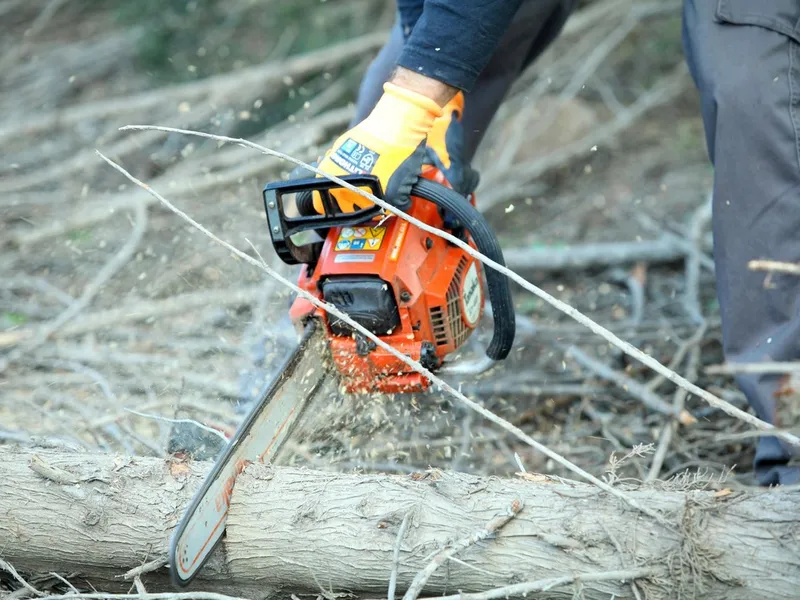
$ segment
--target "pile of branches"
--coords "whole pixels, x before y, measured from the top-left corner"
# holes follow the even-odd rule
[[[167,440],[176,418],[228,434],[295,341],[284,316],[290,292],[276,276],[292,280],[294,274],[266,248],[259,192],[265,181],[285,177],[295,165],[275,151],[306,162],[314,160],[352,117],[352,86],[336,74],[357,61],[362,68],[387,37],[391,11],[381,28],[320,51],[283,57],[279,47],[273,60],[188,83],[91,100],[93,86],[104,86],[137,37],[135,29],[111,41],[87,40],[85,51],[62,55],[63,72],[81,72],[84,93],[54,99],[50,109],[24,119],[11,109],[0,124],[0,138],[9,154],[1,172],[2,232],[0,299],[5,326],[0,332],[4,392],[0,404],[0,439],[13,448],[52,448],[64,457],[97,451],[170,461]],[[415,397],[343,397],[325,406],[316,422],[293,441],[283,465],[332,472],[411,473],[412,480],[431,467],[478,476],[519,474],[521,480],[539,484],[538,475],[584,478],[607,493],[639,488],[648,503],[668,492],[703,491],[702,502],[748,488],[748,476],[731,476],[732,467],[750,465],[753,441],[768,428],[750,415],[720,357],[718,316],[707,307],[714,290],[709,230],[710,204],[703,189],[682,200],[691,214],[685,222],[665,222],[662,215],[633,211],[637,228],[608,233],[615,241],[574,233],[572,246],[537,249],[504,233],[503,216],[559,193],[558,180],[625,139],[640,119],[680,102],[690,83],[680,55],[652,85],[620,95],[609,91],[608,81],[621,76],[627,63],[611,59],[653,23],[674,16],[679,5],[606,0],[592,3],[572,17],[557,45],[517,82],[487,136],[484,149],[503,146],[499,156],[486,150],[476,159],[482,178],[478,204],[498,226],[520,303],[533,297],[545,303],[519,317],[518,349],[508,362],[480,375],[450,371],[442,381],[452,393],[435,392]],[[327,81],[287,120],[243,140],[235,136],[248,111]],[[20,553],[13,564],[36,575],[29,583],[4,561],[15,598],[92,585],[49,575],[40,559]],[[684,574],[722,579],[706,562],[715,548],[697,548],[697,536],[676,537],[682,585],[696,584]],[[546,124],[587,96],[594,99],[585,129],[554,147]],[[13,468],[20,460],[41,477],[66,488],[90,482],[72,468],[45,472],[32,456],[18,450],[5,461]],[[596,578],[598,594],[610,579],[658,581],[676,571],[622,561],[623,574]],[[19,65],[3,81],[33,97],[55,89],[36,72]],[[31,42],[58,23],[58,1],[33,17]],[[797,419],[797,394],[787,378],[782,410],[787,424]],[[682,495],[666,511],[684,533],[698,524],[676,508],[689,501]],[[418,594],[430,574],[422,561],[417,581],[407,564],[404,587]],[[143,544],[122,561],[149,562],[151,549]],[[638,154],[629,160],[638,170],[664,159]],[[234,245],[209,244],[197,222]],[[104,56],[94,72],[80,68],[86,56]],[[612,594],[640,594],[636,586],[614,584]],[[442,551],[430,564],[453,563],[456,552]],[[541,141],[542,154],[531,154],[526,145],[535,133]],[[406,519],[393,516],[392,533],[401,539]],[[576,201],[575,222],[596,209]],[[173,497],[165,511],[180,511],[186,492]],[[153,552],[162,555],[173,512]],[[489,526],[464,548],[484,539],[505,523]],[[619,209],[607,215],[619,222],[632,215]],[[446,546],[448,535],[440,529],[430,535]],[[461,358],[481,358],[479,343]],[[192,215],[194,224],[174,212],[176,205]],[[327,597],[352,584],[343,578]],[[574,586],[581,577],[569,575],[561,585]],[[539,277],[537,287],[516,273]],[[548,107],[533,115],[525,106]],[[645,505],[657,523],[662,514]],[[543,222],[553,216],[542,206]]]

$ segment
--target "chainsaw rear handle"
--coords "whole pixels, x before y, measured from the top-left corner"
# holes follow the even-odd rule
[[[483,216],[468,200],[452,189],[428,179],[420,178],[412,188],[411,195],[427,200],[453,215],[471,236],[479,252],[500,265],[505,266],[502,250],[495,234]],[[506,358],[512,347],[515,335],[515,313],[509,284],[506,276],[492,268],[486,268],[485,272],[489,296],[492,305],[494,326],[493,337],[486,351],[487,356],[494,360],[502,360]]]

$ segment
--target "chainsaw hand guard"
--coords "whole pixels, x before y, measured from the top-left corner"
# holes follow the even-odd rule
[[[329,190],[341,188],[340,184],[324,178],[309,178],[296,180],[274,182],[266,185],[263,191],[263,197],[267,220],[273,245],[280,258],[287,264],[314,264],[321,249],[322,241],[297,246],[290,238],[302,232],[313,231],[319,232],[334,227],[355,226],[370,220],[382,212],[382,207],[373,204],[367,208],[351,212],[342,212]],[[370,175],[349,175],[340,177],[342,180],[375,196],[382,199],[383,195],[380,182],[377,177]],[[310,214],[305,205],[312,192],[317,192],[321,198],[325,214]],[[288,196],[293,196],[294,202],[290,204],[286,201]],[[289,213],[298,213],[290,217]]]

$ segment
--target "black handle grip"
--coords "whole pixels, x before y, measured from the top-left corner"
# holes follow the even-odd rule
[[[500,245],[493,231],[481,213],[464,197],[450,188],[430,180],[420,178],[412,188],[411,195],[430,201],[455,216],[472,237],[479,252],[501,265],[506,266]],[[488,290],[494,316],[494,330],[492,339],[486,351],[487,355],[494,360],[501,360],[506,358],[512,347],[515,335],[515,313],[508,278],[493,268],[485,269]]]

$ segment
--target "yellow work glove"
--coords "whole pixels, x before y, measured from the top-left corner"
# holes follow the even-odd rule
[[[367,118],[337,139],[319,164],[319,169],[327,173],[338,176],[353,174],[373,174],[380,180],[386,200],[399,207],[404,206],[408,201],[411,189],[419,177],[425,157],[427,136],[437,118],[442,115],[442,108],[433,100],[421,94],[402,88],[391,83],[385,83],[383,95]],[[367,199],[346,189],[339,188],[331,191],[341,210],[347,212],[367,208],[373,204]],[[314,208],[320,214],[325,214],[319,195],[314,192]]]
[[[453,188],[464,196],[468,196],[477,187],[478,175],[466,162],[464,158],[464,138],[463,127],[461,122],[464,110],[464,95],[460,90],[443,108],[443,113],[441,117],[437,118],[428,135],[427,142],[427,151],[424,163],[432,165],[439,169]]]
[[[463,135],[461,129],[461,119],[463,114],[464,102],[463,92],[459,91],[443,108],[441,116],[435,120],[427,138],[428,156],[430,161],[434,161],[434,164],[444,172],[456,166],[460,161],[463,145]]]

